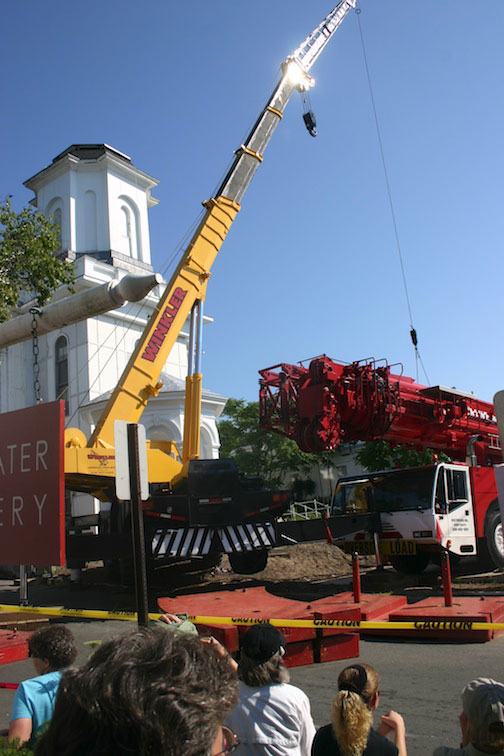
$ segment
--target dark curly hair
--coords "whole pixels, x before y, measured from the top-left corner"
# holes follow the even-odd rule
[[[51,671],[62,669],[69,666],[75,661],[77,654],[77,648],[75,638],[72,632],[66,625],[60,624],[52,624],[35,631],[30,637],[28,643],[30,656],[42,659],[47,659],[49,663],[49,667]]]
[[[237,702],[237,678],[228,658],[195,636],[153,628],[133,631],[104,643],[80,669],[66,671],[61,681],[50,725],[36,747],[36,756],[95,756],[136,754],[142,756],[164,754],[171,756],[208,756],[225,716]]]

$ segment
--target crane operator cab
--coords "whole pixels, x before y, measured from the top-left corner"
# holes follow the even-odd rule
[[[410,573],[422,572],[430,561],[438,561],[441,548],[448,550],[455,557],[483,555],[498,567],[504,566],[504,544],[498,504],[495,476],[492,468],[441,463],[430,466],[378,472],[338,479],[331,505],[331,517],[365,512],[379,513],[382,531],[379,535],[379,551],[400,571]],[[338,544],[348,553],[374,554],[373,533],[360,532],[345,536]]]

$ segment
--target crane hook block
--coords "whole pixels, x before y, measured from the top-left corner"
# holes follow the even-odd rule
[[[303,114],[303,120],[308,131],[313,138],[317,136],[316,124],[317,126],[315,115],[313,111],[309,110]]]

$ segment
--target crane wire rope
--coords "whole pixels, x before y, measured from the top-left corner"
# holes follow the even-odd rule
[[[410,323],[410,336],[414,347],[415,355],[416,379],[418,383],[418,363],[420,362],[428,384],[430,384],[429,379],[418,348],[418,341],[417,332],[414,326],[411,306],[402,252],[392,194],[383,144],[377,111],[368,61],[360,17],[361,13],[361,9],[357,8],[355,12],[357,16],[359,32],[370,96],[382,164],[389,203],[401,272]]]

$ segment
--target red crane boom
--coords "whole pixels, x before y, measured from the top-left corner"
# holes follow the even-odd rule
[[[365,441],[383,439],[395,444],[406,444],[418,450],[429,449],[447,452],[453,459],[466,459],[468,440],[480,435],[479,443],[475,444],[479,464],[502,463],[502,453],[493,404],[482,401],[472,394],[441,386],[422,386],[409,377],[402,375],[402,366],[370,359],[348,364],[337,362],[324,355],[312,360],[308,366],[281,364],[260,371],[260,424],[263,428],[292,438],[304,452],[314,452],[336,449],[341,442]],[[391,373],[392,367],[401,369],[399,373]]]

